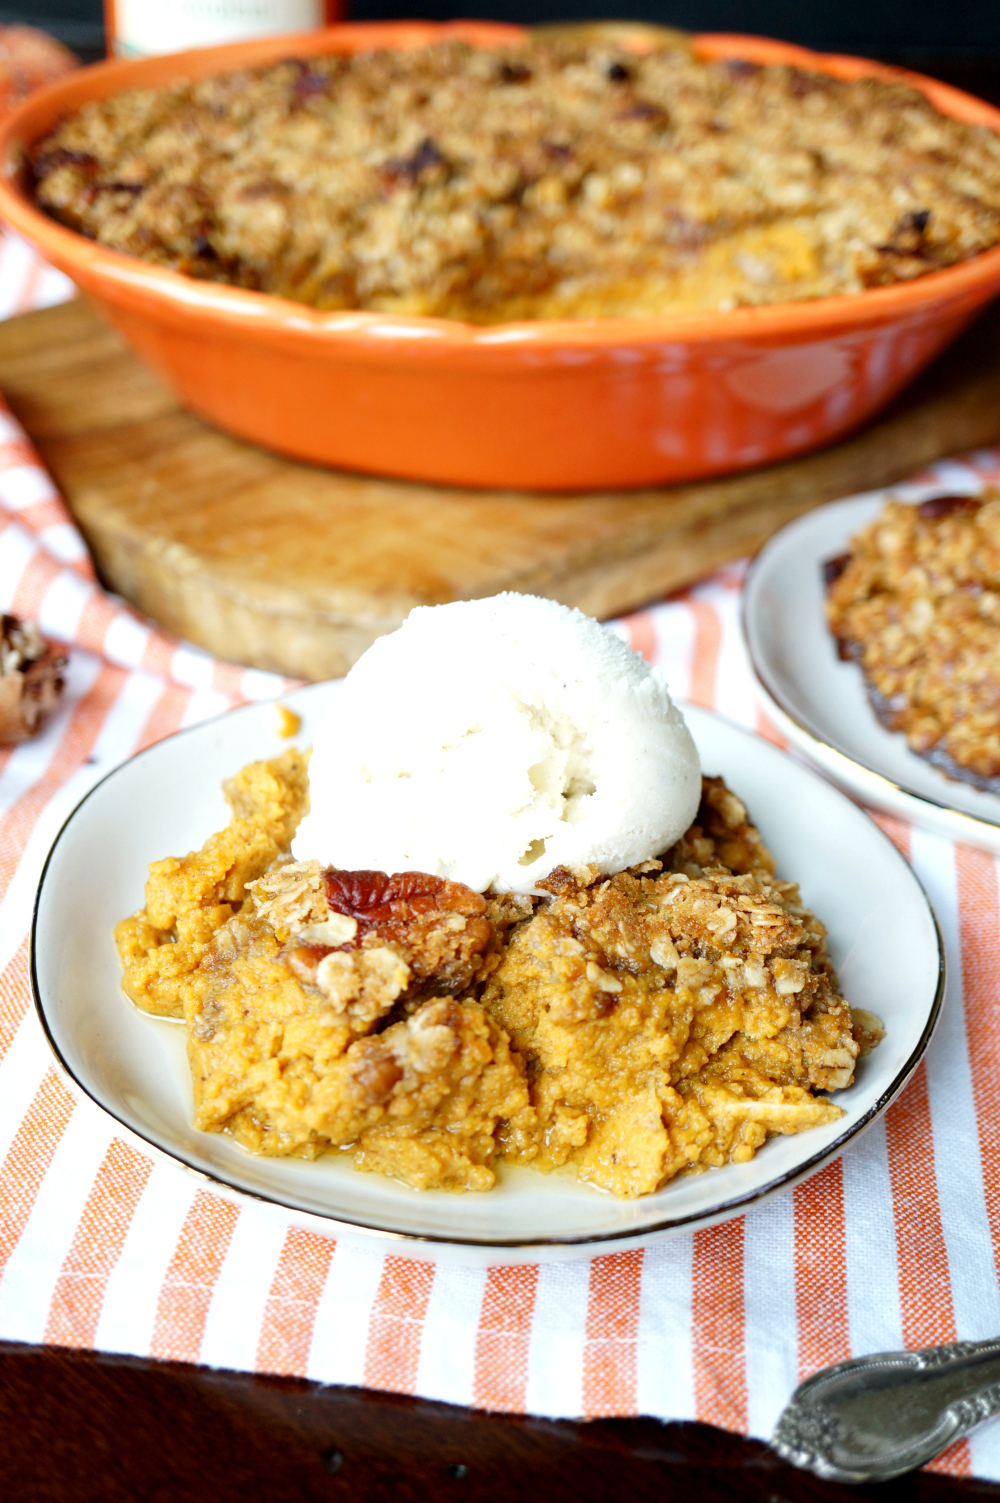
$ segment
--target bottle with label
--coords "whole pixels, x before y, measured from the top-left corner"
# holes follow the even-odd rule
[[[344,0],[105,0],[105,19],[109,55],[123,57],[146,56],[288,33],[313,31],[344,18]]]

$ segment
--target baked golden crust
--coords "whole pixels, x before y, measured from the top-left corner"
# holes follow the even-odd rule
[[[126,993],[146,1011],[185,1018],[198,1128],[230,1133],[251,1152],[309,1157],[350,1147],[356,1167],[393,1175],[418,1188],[489,1189],[498,1157],[549,1171],[569,1163],[583,1179],[626,1198],[648,1193],[682,1172],[749,1159],[770,1134],[796,1132],[840,1116],[839,1107],[814,1093],[848,1086],[859,1050],[879,1042],[879,1022],[867,1014],[855,1028],[828,959],[822,926],[800,903],[796,887],[773,876],[773,861],[740,801],[716,778],[705,778],[697,820],[665,857],[605,880],[594,869],[552,872],[548,898],[489,896],[426,874],[347,873],[289,861],[287,847],[306,803],[305,758],[292,751],[273,761],[249,766],[226,786],[234,820],[197,853],[152,864],[145,909],[117,926]]]
[[[904,733],[912,750],[928,759],[948,776],[996,792],[1000,791],[1000,497],[994,492],[978,497],[937,497],[915,507],[892,502],[850,542],[850,553],[828,563],[827,620],[843,656],[859,662],[876,712],[889,728]]]
[[[940,115],[921,94],[901,84],[694,58],[680,41],[637,57],[611,44],[541,38],[517,47],[483,51],[453,40],[415,49],[286,61],[197,83],[126,93],[88,105],[58,125],[32,152],[37,201],[48,213],[104,244],[188,274],[284,296],[324,309],[371,308],[488,323],[517,318],[636,316],[817,298],[908,279],[967,258],[1000,241],[1000,137]]]

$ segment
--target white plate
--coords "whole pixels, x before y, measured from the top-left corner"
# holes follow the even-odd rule
[[[909,749],[903,734],[889,732],[877,719],[867,697],[861,671],[855,663],[841,661],[824,617],[823,562],[847,551],[850,539],[882,509],[888,493],[876,492],[825,505],[786,525],[766,545],[749,570],[743,597],[743,629],[761,700],[791,744],[841,786],[863,802],[961,842],[1000,854],[1000,797],[949,778]],[[921,501],[944,491],[941,486],[907,487],[907,500]]]
[[[247,707],[159,742],[117,769],[85,798],[58,836],[40,881],[32,934],[32,977],[37,1010],[56,1057],[71,1083],[144,1144],[200,1174],[228,1199],[250,1197],[280,1206],[295,1222],[325,1235],[353,1233],[394,1240],[393,1252],[410,1257],[444,1256],[467,1262],[519,1262],[580,1256],[624,1248],[725,1219],[819,1168],[885,1108],[915,1069],[935,1026],[943,988],[943,955],[933,914],[913,873],[873,823],[830,785],[765,742],[700,709],[686,711],[706,772],[721,773],[748,803],[785,875],[800,880],[804,897],[830,928],[832,954],[850,1002],[878,1012],[889,1031],[885,1042],[859,1066],[855,1085],[836,1097],[847,1113],[842,1120],[797,1136],[772,1138],[752,1162],[678,1180],[639,1201],[620,1201],[578,1183],[568,1174],[502,1169],[497,1189],[483,1195],[416,1191],[380,1176],[355,1172],[346,1156],[330,1154],[315,1162],[252,1157],[224,1135],[200,1133],[191,1126],[192,1103],[182,1027],[140,1013],[123,996],[112,931],[116,921],[141,905],[147,862],[196,847],[228,820],[220,783],[249,761],[281,751],[273,705]],[[316,719],[340,687],[334,682],[298,690],[285,701],[304,716],[300,744],[309,745]]]

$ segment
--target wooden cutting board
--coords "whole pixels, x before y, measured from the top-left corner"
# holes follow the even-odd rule
[[[560,497],[456,490],[328,471],[290,461],[220,433],[186,410],[83,300],[0,323],[0,389],[33,440],[84,533],[104,581],[141,611],[224,658],[313,680],[341,674],[378,635],[396,627],[412,607],[514,590],[541,593],[605,618],[637,607],[697,579],[721,564],[752,552],[787,520],[832,498],[890,483],[936,458],[1000,441],[1000,305],[996,305],[887,414],[858,436],[813,456],[732,478],[663,489]]]

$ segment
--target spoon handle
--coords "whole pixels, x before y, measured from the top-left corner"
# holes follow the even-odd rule
[[[915,1351],[886,1352],[847,1361],[821,1370],[799,1386],[780,1417],[771,1444],[784,1459],[828,1479],[851,1483],[885,1480],[927,1463],[963,1434],[1000,1411],[1000,1339],[978,1342],[963,1342]]]

